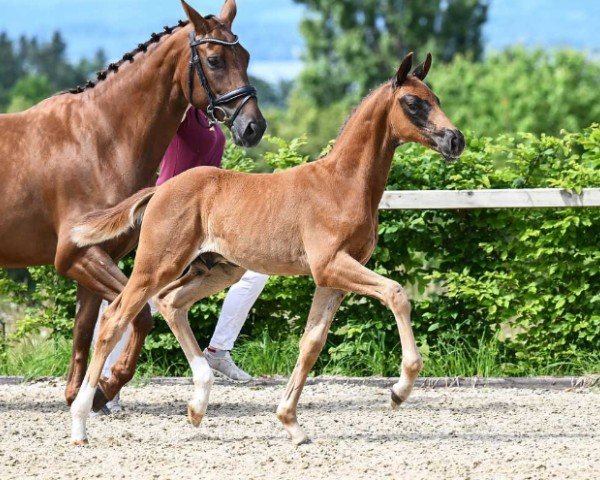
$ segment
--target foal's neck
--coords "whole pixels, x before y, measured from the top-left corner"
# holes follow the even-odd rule
[[[137,54],[132,63],[124,62],[116,73],[110,73],[106,79],[98,83],[94,89],[87,90],[82,94],[84,103],[91,106],[98,117],[91,121],[98,122],[95,126],[102,142],[111,148],[113,155],[104,155],[103,161],[111,163],[132,189],[136,190],[147,185],[153,180],[160,162],[170,142],[175,135],[187,107],[187,102],[182,92],[180,80],[177,76],[181,69],[180,63],[185,59],[188,28],[182,28],[149,47],[147,52]]]
[[[393,94],[390,84],[384,84],[367,97],[350,117],[342,131],[328,157],[334,166],[335,175],[349,181],[348,185],[353,190],[352,195],[364,195],[374,209],[378,208],[379,203],[384,192],[396,144],[392,138],[388,116]]]

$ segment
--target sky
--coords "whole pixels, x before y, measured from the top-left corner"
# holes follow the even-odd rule
[[[91,55],[99,48],[103,48],[112,61],[139,43],[148,39],[152,32],[176,23],[183,15],[179,0],[30,0],[26,1],[0,0],[0,31],[7,31],[13,39],[23,34],[49,40],[53,31],[60,30],[68,43],[70,58],[75,59]],[[515,43],[546,47],[566,46],[589,51],[600,51],[600,0],[492,0],[488,21],[484,33],[487,50],[498,50]],[[300,60],[303,43],[298,27],[305,9],[291,0],[238,0],[238,16],[233,28],[252,55],[251,73],[271,81],[295,76],[302,67]],[[188,0],[203,14],[219,13],[222,0]]]

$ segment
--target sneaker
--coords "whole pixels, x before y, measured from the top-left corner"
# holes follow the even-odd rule
[[[207,348],[204,352],[206,360],[213,371],[217,376],[223,377],[231,381],[244,383],[252,380],[252,376],[238,367],[234,362],[230,355],[230,352],[226,351],[218,354],[212,353]]]
[[[109,415],[118,413],[122,411],[122,406],[121,408],[119,394],[118,394],[114,399],[110,401],[103,407],[97,412],[91,411],[89,416],[93,417]]]
[[[118,393],[115,398],[107,403],[106,406],[110,411],[111,415],[112,414],[118,413],[122,411],[122,408],[120,404],[120,396]]]

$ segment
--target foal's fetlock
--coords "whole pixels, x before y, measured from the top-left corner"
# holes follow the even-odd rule
[[[282,423],[294,445],[298,446],[303,444],[310,443],[310,439],[303,431],[297,421],[296,414],[284,407],[279,407],[277,410],[277,416],[281,423]]]
[[[423,367],[423,362],[420,357],[409,361],[403,361],[402,366],[402,374],[399,381],[391,387],[391,407],[396,410],[399,406],[408,399],[413,389],[417,377]]]

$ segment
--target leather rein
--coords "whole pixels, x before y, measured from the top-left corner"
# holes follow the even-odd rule
[[[209,128],[218,123],[223,124],[230,128],[241,111],[248,102],[253,98],[257,98],[257,91],[255,87],[249,84],[233,90],[220,96],[216,96],[211,89],[203,68],[201,58],[197,50],[198,46],[209,43],[227,46],[234,46],[239,44],[239,37],[234,35],[234,41],[227,41],[210,37],[197,39],[193,28],[190,32],[190,39],[191,59],[189,65],[189,98],[191,103],[193,98],[194,80],[194,68],[209,101],[206,112]],[[231,116],[228,115],[223,106],[239,98],[243,99],[239,104]],[[222,118],[217,118],[216,113]]]

